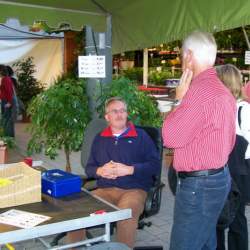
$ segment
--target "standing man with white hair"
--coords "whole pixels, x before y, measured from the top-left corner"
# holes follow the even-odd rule
[[[217,50],[215,39],[210,33],[195,31],[184,40],[182,50],[182,66],[183,74],[179,85],[176,90],[176,106],[166,119],[163,126],[163,133],[164,145],[170,148],[174,148],[174,167],[178,174],[178,182],[175,202],[174,215],[174,221],[171,235],[170,250],[216,250],[216,227],[217,221],[231,186],[230,176],[227,165],[228,157],[233,148],[235,141],[235,131],[236,103],[234,97],[219,79],[213,66],[215,61]]]

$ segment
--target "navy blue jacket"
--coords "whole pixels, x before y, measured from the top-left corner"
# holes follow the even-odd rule
[[[158,152],[155,145],[147,133],[142,129],[135,128],[133,124],[129,123],[129,129],[118,138],[113,136],[110,127],[104,129],[101,133],[97,134],[93,142],[90,155],[86,167],[86,174],[90,177],[96,178],[98,187],[116,187],[126,189],[138,188],[147,191],[149,190],[153,183],[153,176],[158,175],[160,170],[161,165]],[[97,168],[111,161],[118,162],[134,167],[134,175],[119,177],[115,179],[108,179],[96,175]]]

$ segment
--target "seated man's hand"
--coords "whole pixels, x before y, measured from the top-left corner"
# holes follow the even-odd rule
[[[96,174],[104,178],[111,179],[115,179],[118,177],[126,176],[128,175],[132,175],[134,172],[134,168],[133,166],[129,166],[121,163],[111,161],[100,167],[98,168]]]
[[[131,175],[134,173],[134,168],[133,166],[129,166],[121,163],[115,162],[113,163],[114,167],[113,166],[114,174],[117,176],[115,177],[120,177],[124,176]]]
[[[111,161],[107,163],[101,167],[98,168],[96,174],[104,178],[111,179],[116,179],[117,177],[118,176],[114,173],[116,172],[115,170],[115,166],[113,162]]]

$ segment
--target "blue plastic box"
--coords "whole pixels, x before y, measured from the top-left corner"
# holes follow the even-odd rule
[[[42,192],[53,197],[63,197],[71,194],[76,193],[81,191],[81,179],[78,175],[72,174],[58,169],[54,169],[52,170],[48,170],[42,173]]]

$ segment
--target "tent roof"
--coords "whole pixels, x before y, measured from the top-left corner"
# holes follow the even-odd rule
[[[196,29],[200,29],[212,32],[224,30],[250,24],[250,0],[211,0],[207,1],[201,0],[135,0],[55,0],[16,0],[6,1],[0,0],[0,22],[5,22],[6,18],[15,17],[25,24],[31,24],[36,20],[46,20],[50,26],[56,27],[61,23],[70,23],[73,29],[79,29],[84,25],[91,25],[97,31],[105,31],[106,21],[106,16],[111,13],[112,17],[113,53],[148,47],[162,43],[180,39],[188,33]]]

